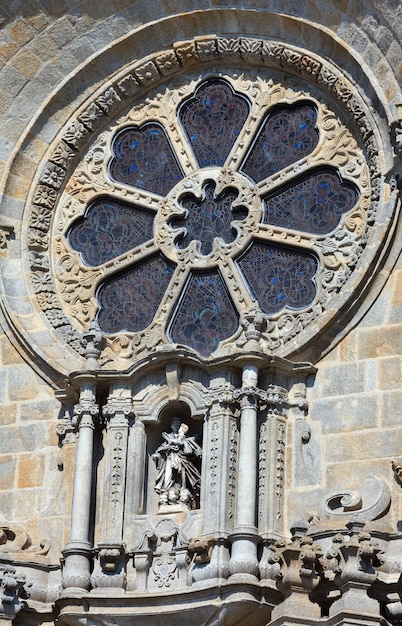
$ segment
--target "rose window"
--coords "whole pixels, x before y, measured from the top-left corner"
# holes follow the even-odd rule
[[[240,337],[243,317],[251,310],[261,311],[269,326],[272,319],[279,329],[287,324],[278,320],[312,311],[324,294],[330,269],[328,259],[340,243],[342,229],[356,230],[357,221],[362,220],[358,208],[365,193],[354,170],[343,162],[334,137],[340,134],[341,124],[313,95],[269,86],[258,94],[239,79],[224,78],[206,79],[165,96],[161,95],[123,117],[88,152],[85,166],[98,183],[80,199],[80,216],[71,212],[66,222],[66,248],[76,255],[81,287],[88,295],[86,308],[76,302],[77,319],[96,318],[103,333],[112,340],[121,335],[138,344],[172,343],[184,345],[205,357]],[[326,115],[333,125],[332,130],[324,120]],[[344,274],[351,270],[346,261]],[[365,166],[360,158],[360,171]]]

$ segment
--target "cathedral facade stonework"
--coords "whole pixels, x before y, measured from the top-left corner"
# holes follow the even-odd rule
[[[194,623],[203,626],[314,624],[400,624],[402,620],[402,430],[399,417],[401,404],[402,296],[400,200],[402,141],[402,8],[399,0],[306,2],[269,1],[160,3],[123,0],[101,2],[43,0],[27,3],[7,0],[0,9],[0,293],[0,626],[120,626]]]

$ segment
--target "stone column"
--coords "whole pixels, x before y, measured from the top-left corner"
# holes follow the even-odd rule
[[[243,580],[247,578],[254,583],[258,572],[257,547],[258,538],[256,526],[257,437],[258,404],[257,403],[258,391],[257,387],[258,373],[257,367],[253,365],[244,365],[242,376],[242,388],[233,394],[241,400],[241,410],[240,433],[238,465],[235,526],[232,535],[232,550],[229,570],[232,580],[237,578]]]
[[[63,578],[64,595],[68,595],[73,592],[81,592],[90,588],[90,569],[93,547],[89,539],[91,522],[90,518],[92,483],[94,422],[100,412],[95,400],[95,386],[91,376],[81,381],[80,403],[75,406],[74,414],[78,430],[78,439],[77,443],[72,506],[70,538],[63,553],[65,560]]]

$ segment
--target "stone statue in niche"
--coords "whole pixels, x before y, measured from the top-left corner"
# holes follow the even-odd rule
[[[201,478],[197,465],[202,454],[202,450],[195,440],[195,436],[188,436],[189,426],[176,417],[172,421],[170,433],[162,432],[164,442],[160,445],[152,456],[158,471],[155,483],[155,490],[159,495],[159,506],[162,507],[175,505],[180,508],[186,508],[191,509],[195,508],[200,486]]]

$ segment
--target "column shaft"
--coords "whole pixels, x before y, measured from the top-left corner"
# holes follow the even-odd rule
[[[252,365],[248,365],[243,368],[241,398],[241,413],[236,507],[236,522],[232,537],[232,550],[229,570],[232,577],[243,578],[248,577],[254,581],[258,571],[257,548],[257,532],[255,522],[256,511],[257,465],[257,420],[258,416],[257,401],[257,390],[258,368]]]

